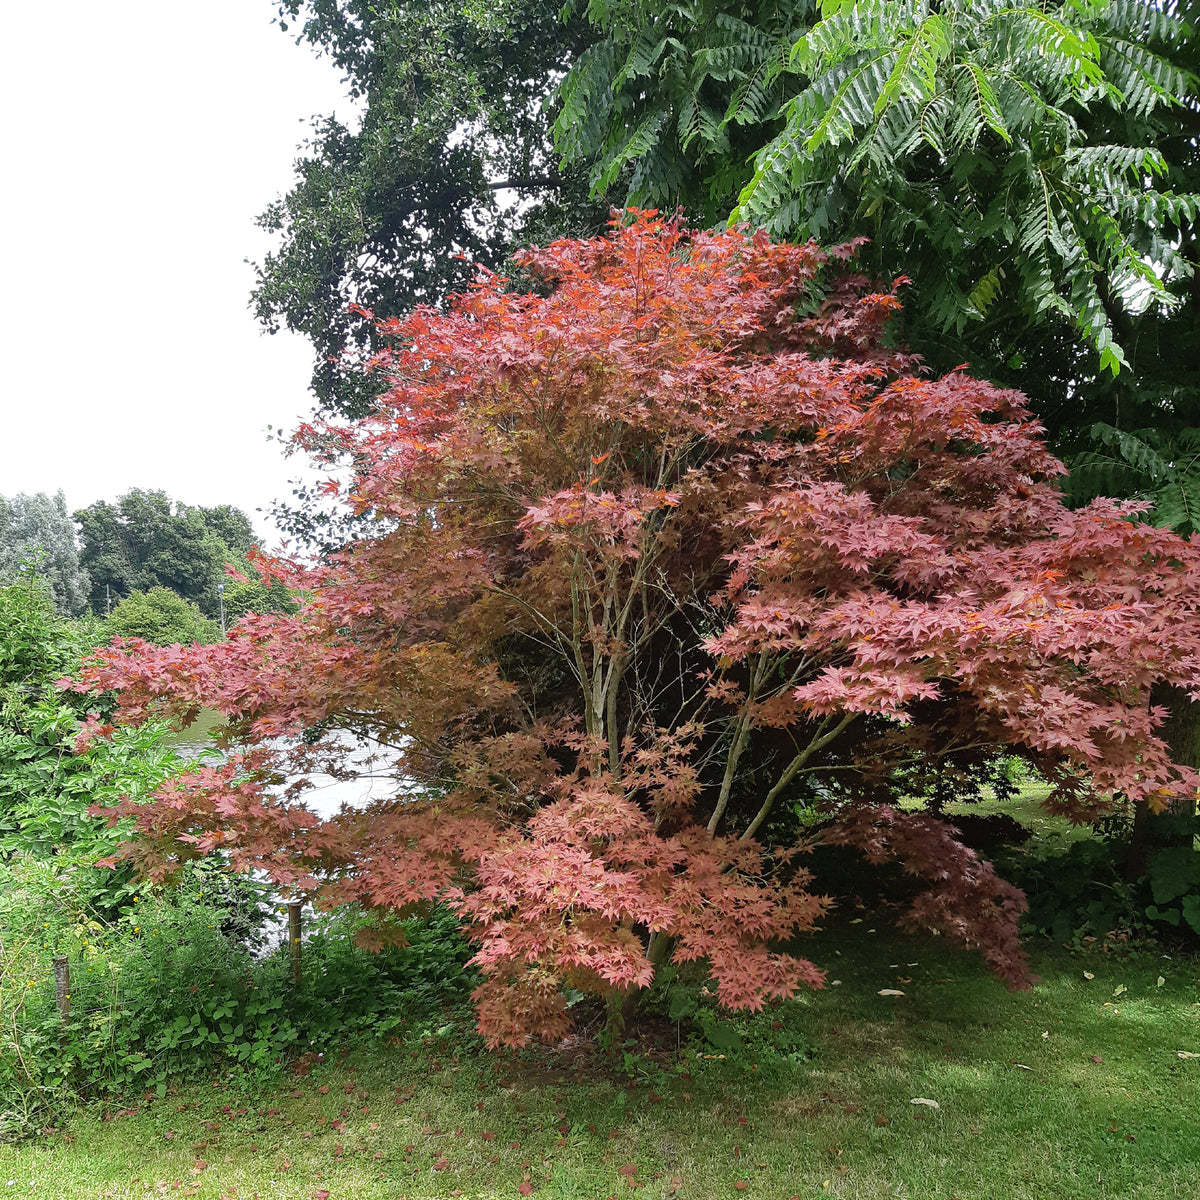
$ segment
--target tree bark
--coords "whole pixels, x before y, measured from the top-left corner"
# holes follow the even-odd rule
[[[1169,847],[1192,844],[1194,832],[1185,822],[1196,815],[1196,799],[1181,798],[1161,814],[1153,813],[1145,802],[1140,802],[1135,809],[1125,873],[1128,881],[1132,882],[1146,874],[1150,861],[1158,851]],[[1157,684],[1151,691],[1151,704],[1166,708],[1169,714],[1159,732],[1168,746],[1173,760],[1181,765],[1200,768],[1200,704],[1191,701],[1183,689]]]
[[[613,1000],[608,1007],[608,1027],[612,1040],[611,1044],[615,1045],[616,1038],[623,1034],[628,1025],[636,1016],[645,988],[631,987],[627,992],[613,994],[620,1000]],[[673,946],[673,937],[660,931],[651,933],[647,947],[647,956],[656,972],[669,956]]]

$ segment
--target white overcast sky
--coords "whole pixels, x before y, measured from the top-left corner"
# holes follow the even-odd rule
[[[3,285],[0,289],[0,494],[63,490],[72,510],[136,487],[164,489],[172,498],[195,504],[233,503],[247,511],[262,534],[275,535],[259,509],[286,493],[301,464],[267,441],[267,424],[290,429],[311,410],[308,344],[290,334],[264,335],[248,308],[254,260],[271,244],[253,218],[287,187],[310,117],[335,111],[345,120],[353,113],[336,69],[273,25],[273,0],[60,0],[52,8],[9,0],[0,34],[0,233],[3,240]]]

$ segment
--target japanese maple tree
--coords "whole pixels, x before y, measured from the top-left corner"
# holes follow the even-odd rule
[[[598,240],[561,242],[521,256],[539,290],[519,295],[488,275],[446,311],[379,323],[393,349],[373,363],[389,386],[373,415],[352,424],[302,427],[299,445],[353,465],[346,503],[375,518],[373,534],[320,565],[262,559],[261,570],[301,590],[297,614],[245,618],[222,645],[158,649],[130,640],[99,653],[79,686],[119,690],[122,720],[215,707],[228,720],[229,759],[176,780],[135,812],[141,831],[123,852],[154,877],[215,848],[328,906],[354,900],[385,915],[434,898],[455,906],[477,950],[479,1029],[498,1045],[559,1036],[568,1028],[567,988],[603,996],[616,1020],[666,961],[707,963],[723,1005],[752,1008],[822,982],[822,971],[787,949],[827,908],[805,868],[797,809],[822,808],[818,837],[856,847],[871,861],[897,860],[919,882],[906,922],[950,934],[1017,986],[1028,978],[1015,931],[1024,900],[941,821],[895,803],[912,764],[976,762],[1003,749],[1026,756],[1054,786],[1047,805],[1082,820],[1116,802],[1195,797],[1196,773],[1171,762],[1148,694],[1160,681],[1200,695],[1200,546],[1137,521],[1135,507],[1102,500],[1070,512],[1054,484],[1063,467],[1045,448],[1021,398],[956,372],[935,381],[885,337],[899,298],[843,271],[854,249],[778,244],[740,230],[705,234],[638,212]],[[396,786],[391,798],[321,820],[303,805],[306,777],[316,769],[351,770],[346,732],[382,743]]]

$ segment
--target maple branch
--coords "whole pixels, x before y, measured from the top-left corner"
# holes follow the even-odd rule
[[[540,643],[550,649],[562,652],[569,648],[569,644],[558,624],[531,603],[517,593],[505,588],[485,585],[482,589],[485,593],[501,597],[512,602],[530,615],[544,630],[551,639]]]
[[[573,569],[571,575],[572,633],[571,641],[575,670],[580,684],[586,693],[588,676],[583,654],[583,641],[581,631],[579,583],[577,571]],[[590,735],[594,734],[594,716],[591,704],[585,704],[585,730]]]
[[[738,841],[747,842],[754,834],[768,815],[778,795],[794,778],[811,756],[828,744],[843,732],[859,714],[847,712],[833,729],[828,728],[832,715],[823,720],[817,734],[801,752],[795,756],[785,769],[776,784],[771,788],[758,812]]]
[[[576,460],[563,445],[557,433],[548,420],[544,398],[534,398],[523,385],[518,385],[515,390],[527,401],[541,430],[546,436],[562,463],[570,473],[574,473]],[[548,381],[551,377],[557,360],[557,351],[553,351],[548,357],[540,391],[544,395]]]
[[[724,771],[718,800],[707,826],[707,833],[714,835],[728,804],[739,760],[749,739],[752,725],[748,709],[755,699],[764,675],[767,659],[767,650],[762,650],[759,655],[758,661],[752,674],[746,701],[739,711],[735,723],[733,739]]]
[[[619,685],[624,673],[625,656],[622,652],[612,656],[607,686],[606,707],[606,731],[608,739],[608,746],[610,770],[615,780],[619,781],[621,776],[619,740],[617,736],[618,694]]]

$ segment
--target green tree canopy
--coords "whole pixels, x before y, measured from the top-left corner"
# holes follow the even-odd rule
[[[230,504],[207,508],[176,503],[163,492],[132,489],[112,504],[101,500],[75,513],[83,546],[82,560],[91,575],[91,606],[98,615],[133,592],[163,587],[198,605],[204,614],[215,615],[217,608],[216,584],[223,578],[226,563],[240,563],[255,541],[249,518]]]
[[[1195,269],[1200,116],[1195,75],[1194,0],[1059,0],[1055,3],[967,0],[800,0],[594,0],[585,7],[602,38],[575,62],[562,87],[558,143],[600,191],[626,180],[629,200],[742,218],[778,233],[831,241],[866,235],[861,261],[880,276],[911,275],[903,337],[941,371],[969,358],[976,370],[1029,392],[1042,416],[1064,434],[1076,437],[1093,422],[1181,423],[1196,404],[1200,350]],[[1099,377],[1131,365],[1123,383]]]

